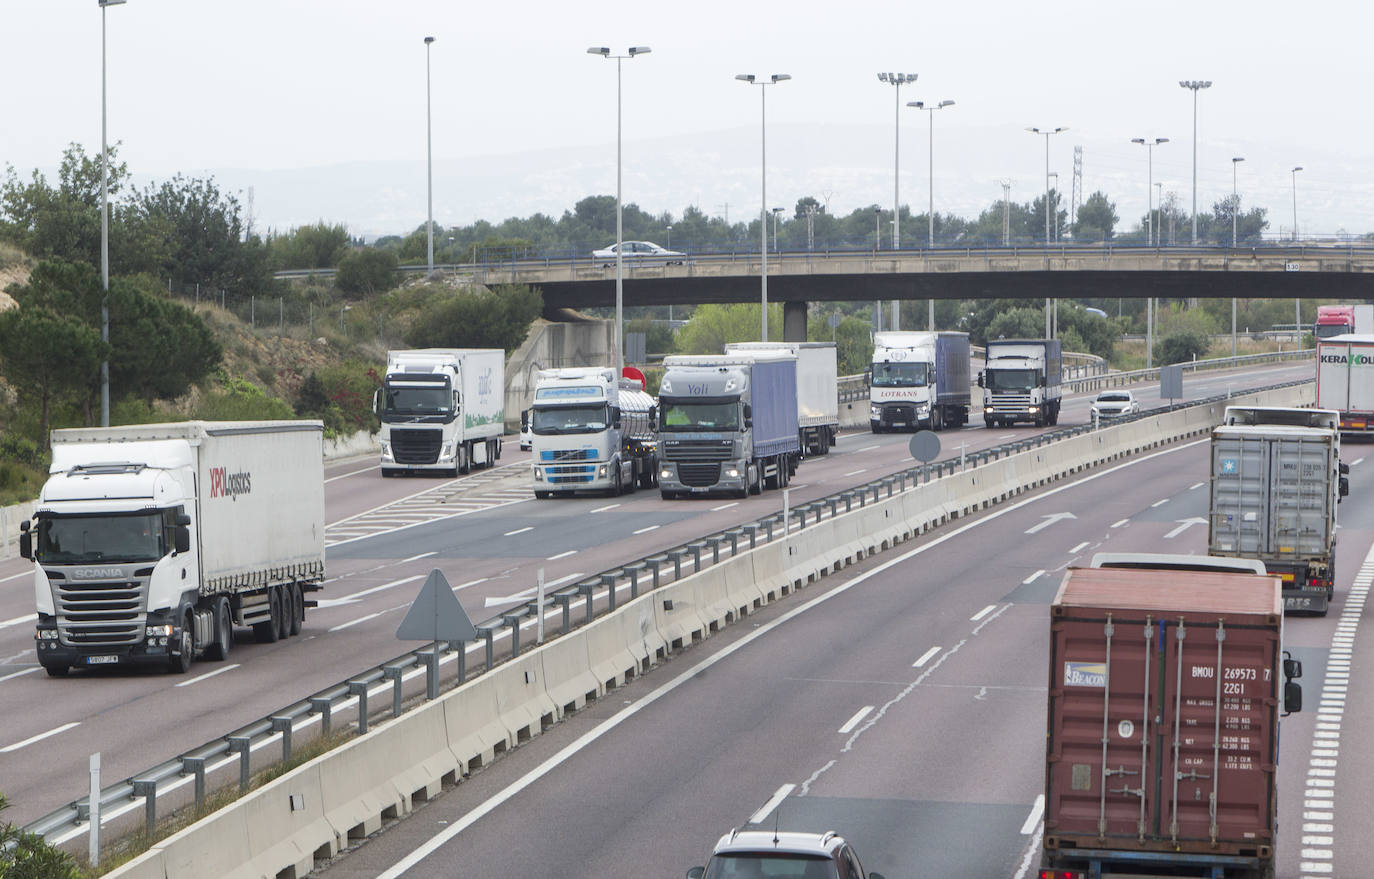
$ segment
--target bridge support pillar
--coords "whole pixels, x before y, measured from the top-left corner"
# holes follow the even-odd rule
[[[783,341],[794,342],[807,342],[807,311],[808,303],[804,301],[786,301],[782,304],[784,309],[783,322]]]

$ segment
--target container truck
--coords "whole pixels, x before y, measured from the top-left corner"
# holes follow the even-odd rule
[[[423,349],[389,351],[383,384],[374,395],[374,410],[380,419],[381,473],[385,477],[406,473],[430,473],[452,476],[469,472],[474,465],[492,466],[500,456],[504,422],[504,352],[500,349]]]
[[[875,333],[873,361],[866,375],[870,389],[870,425],[873,433],[896,429],[928,428],[936,431],[966,424],[971,403],[970,350],[967,334],[958,332],[898,332]]]
[[[1338,414],[1328,410],[1227,406],[1222,425],[1212,430],[1208,554],[1257,559],[1282,580],[1285,608],[1325,614],[1334,594],[1337,504],[1348,491],[1347,466],[1339,461]]]
[[[839,426],[838,375],[836,345],[832,342],[742,342],[725,345],[725,354],[761,350],[785,350],[797,357],[797,401],[800,441],[806,455],[825,455],[835,445]]]
[[[1353,436],[1374,436],[1374,334],[1345,334],[1317,340],[1317,407],[1340,412],[1340,432]]]
[[[999,339],[986,342],[986,367],[978,376],[978,384],[983,390],[983,405],[985,426],[1010,425],[1022,420],[1038,427],[1056,424],[1061,404],[1062,359],[1061,342],[1057,339]]]
[[[655,483],[658,462],[655,404],[638,379],[616,378],[614,369],[589,367],[541,370],[536,377],[533,402],[529,411],[534,492],[538,499],[581,491],[604,491],[614,496],[638,486],[650,489]]]
[[[1359,305],[1328,305],[1318,306],[1314,329],[1314,336],[1318,341],[1338,335],[1351,334],[1374,334],[1374,305],[1361,304]]]
[[[37,657],[50,676],[65,676],[71,668],[132,664],[161,665],[183,674],[197,657],[225,660],[232,648],[234,627],[251,626],[258,641],[270,642],[299,633],[308,605],[305,594],[320,589],[324,574],[324,499],[322,425],[320,421],[192,422],[62,430],[52,432],[52,464],[30,520],[21,521],[20,554],[34,563]]]
[[[1268,574],[1211,567],[1203,556],[1186,565],[1171,556],[1160,566],[1147,562],[1067,570],[1050,608],[1048,698],[1043,826],[1039,879],[1085,879],[1098,876],[1273,878],[1279,797],[1276,787],[1280,716],[1301,710],[1301,665],[1283,652],[1283,601],[1278,578]]]
[[[801,457],[796,392],[796,357],[786,351],[759,350],[725,355],[671,355],[664,358],[665,371],[659,392],[660,492],[664,499],[685,495],[727,493],[737,497],[760,493],[764,487],[779,488],[787,486]]]

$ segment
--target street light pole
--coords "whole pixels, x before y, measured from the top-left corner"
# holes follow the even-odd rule
[[[1150,239],[1154,238],[1156,224],[1154,220],[1153,209],[1153,204],[1151,200],[1151,190],[1153,186],[1152,177],[1152,151],[1154,146],[1168,142],[1169,138],[1156,138],[1149,140],[1142,138],[1132,138],[1131,143],[1143,145],[1147,148],[1147,223]],[[1152,245],[1155,241],[1149,240],[1146,245]]]
[[[1050,245],[1050,198],[1049,175],[1049,140],[1051,135],[1065,131],[1068,127],[1059,127],[1052,129],[1042,129],[1035,127],[1027,127],[1026,131],[1039,135],[1044,135],[1046,151],[1045,156],[1045,224],[1046,246],[1046,261],[1048,266],[1048,249]],[[1045,338],[1051,338],[1051,299],[1047,296],[1045,308]]]
[[[1196,246],[1198,242],[1197,231],[1197,98],[1199,90],[1211,87],[1212,81],[1179,81],[1180,86],[1189,89],[1193,92],[1193,170],[1192,193],[1192,245]]]
[[[1293,209],[1293,228],[1292,239],[1295,243],[1298,239],[1298,228],[1296,204],[1296,172],[1303,170],[1303,166],[1295,166],[1292,170],[1292,187]]]
[[[426,48],[426,108],[427,130],[427,255],[428,259],[427,278],[432,277],[434,270],[432,195],[432,126],[431,103],[430,48],[436,37],[431,36],[425,36],[424,41]]]
[[[1237,218],[1239,206],[1237,187],[1237,167],[1239,163],[1245,161],[1244,157],[1232,157],[1233,169],[1233,192],[1231,209],[1233,230],[1232,241],[1232,247],[1234,250],[1237,246],[1237,237],[1238,223]]]
[[[768,341],[767,254],[767,215],[766,160],[766,88],[761,88],[761,210],[760,214],[761,232],[761,341]],[[738,74],[735,79],[753,85],[765,86],[774,85],[791,79],[790,74],[772,74],[768,80],[758,79],[754,74]]]
[[[933,117],[935,111],[955,104],[954,100],[943,100],[927,107],[922,101],[908,102],[908,106],[929,111],[929,142],[928,146],[929,168],[929,181],[928,188],[929,192],[928,213],[928,247],[933,248],[934,244],[933,179]]]
[[[586,53],[616,60],[617,90],[616,171],[616,215],[617,225],[615,303],[614,356],[617,381],[623,374],[624,365],[623,354],[623,226],[622,203],[622,146],[621,141],[622,123],[621,74],[621,60],[650,52],[650,47],[630,47],[625,55],[612,55],[609,47],[589,47]]]
[[[894,85],[896,101],[894,105],[894,195],[893,250],[900,250],[900,204],[899,200],[900,118],[900,89],[902,85],[915,82],[918,75],[913,73],[888,73],[878,73],[879,81]]]
[[[773,221],[773,248],[775,252],[779,252],[778,245],[778,215],[786,209],[782,207],[775,207],[771,209]]]
[[[106,87],[106,7],[114,5],[123,5],[127,0],[97,0],[101,10],[102,49],[101,78],[101,258],[102,297],[101,308],[101,340],[108,345],[109,337],[109,264],[108,243],[109,235],[107,117]],[[107,353],[101,365],[101,427],[108,427],[110,411],[109,392],[109,361]]]

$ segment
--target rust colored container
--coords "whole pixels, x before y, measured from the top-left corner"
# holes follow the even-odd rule
[[[1107,860],[1117,851],[1128,861],[1187,863],[1215,858],[1259,868],[1272,864],[1277,806],[1275,787],[1282,672],[1282,602],[1279,578],[1252,574],[1101,568],[1068,569],[1052,606],[1044,834],[1046,863],[1067,865],[1080,859]]]

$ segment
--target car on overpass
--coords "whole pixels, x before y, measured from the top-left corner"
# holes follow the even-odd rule
[[[688,879],[764,879],[769,876],[790,879],[885,879],[881,874],[864,872],[853,846],[834,831],[821,833],[768,830],[746,831],[734,829],[719,840],[707,865],[693,868],[686,873]]]
[[[625,241],[619,246],[623,255],[623,261],[637,266],[652,265],[683,264],[685,260],[685,253],[669,250],[651,242],[643,241]],[[618,246],[613,244],[605,248],[592,251],[593,259],[603,260],[603,266],[608,267],[615,264]]]

